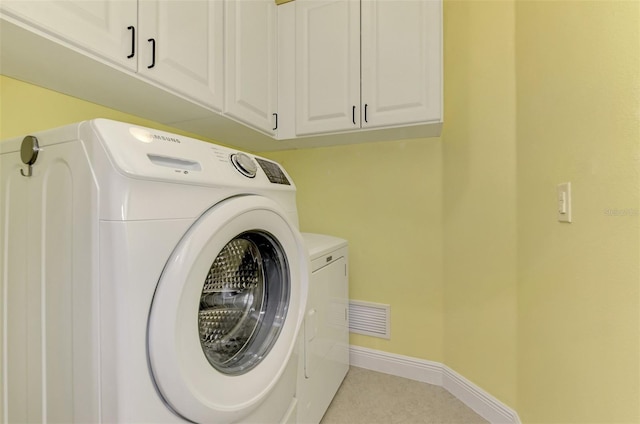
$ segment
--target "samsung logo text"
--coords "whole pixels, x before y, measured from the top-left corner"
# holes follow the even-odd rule
[[[178,138],[165,136],[156,134],[153,134],[153,139],[156,140],[171,142],[176,143],[181,143],[181,142]]]

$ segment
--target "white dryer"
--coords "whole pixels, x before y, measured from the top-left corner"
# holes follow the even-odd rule
[[[298,363],[296,343],[306,304],[310,263],[298,227],[294,183],[284,170],[273,161],[186,137],[109,120],[93,120],[2,142],[0,146],[1,181],[0,192],[0,259],[2,335],[2,418],[10,422],[193,422],[222,423],[249,422],[270,423],[295,421],[297,401],[295,395]]]
[[[348,242],[343,239],[321,234],[303,233],[303,238],[308,249],[311,261],[311,276],[307,307],[301,339],[300,358],[300,366],[298,376],[298,424],[318,424],[322,418],[340,386],[349,368],[348,273]]]

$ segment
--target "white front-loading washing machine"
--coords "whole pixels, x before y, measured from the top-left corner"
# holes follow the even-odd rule
[[[298,227],[294,184],[278,163],[199,140],[119,122],[98,119],[0,142],[0,241],[2,376],[2,420],[8,422],[201,422],[214,423],[255,422],[295,422],[297,363],[296,341],[305,310],[310,264]]]

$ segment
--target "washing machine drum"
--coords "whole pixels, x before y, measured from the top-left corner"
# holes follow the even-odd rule
[[[284,370],[291,355],[305,306],[307,279],[306,259],[300,235],[274,202],[260,196],[245,196],[227,200],[213,207],[194,223],[169,258],[158,284],[149,316],[148,337],[148,352],[151,371],[159,393],[169,408],[182,417],[193,422],[234,422],[247,415],[266,398]]]

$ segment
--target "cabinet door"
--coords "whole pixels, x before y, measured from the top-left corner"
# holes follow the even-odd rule
[[[50,1],[4,0],[0,2],[0,9],[2,13],[12,17],[72,45],[97,56],[132,70],[136,69],[135,56],[128,58],[133,52],[135,40],[134,35],[134,29],[137,25],[137,0],[96,0],[90,1],[80,0]]]
[[[276,125],[277,89],[277,29],[276,6],[273,0],[226,0],[225,5],[225,113],[245,123],[269,134],[274,134]]]
[[[296,131],[297,135],[320,133],[358,129],[360,125],[360,30],[359,26],[360,14],[360,2],[353,0],[296,0]]]
[[[139,53],[138,73],[190,99],[218,110],[222,110],[223,90],[223,2],[216,0],[139,0]]]
[[[363,109],[362,127],[392,126],[441,120],[441,0],[417,0],[371,1],[364,0],[362,4],[362,105]]]

